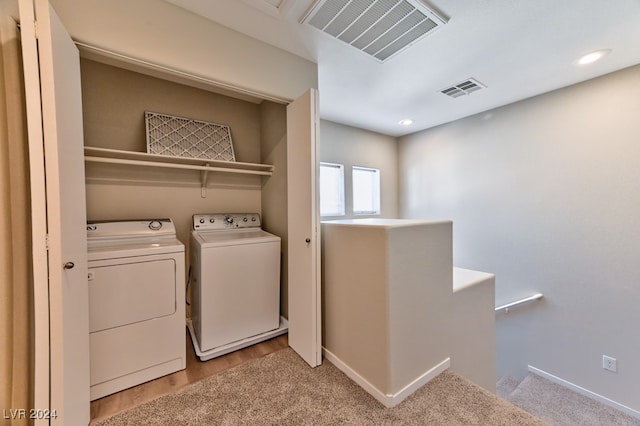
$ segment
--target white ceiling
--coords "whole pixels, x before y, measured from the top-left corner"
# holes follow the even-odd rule
[[[447,24],[383,64],[305,24],[299,21],[315,0],[165,0],[240,32],[318,63],[321,118],[394,136],[411,133],[576,83],[640,63],[640,0],[430,0],[427,5],[450,19]],[[443,95],[440,90],[472,77],[488,88],[454,99]],[[582,54],[600,49],[611,49],[611,53],[591,66],[578,66],[574,63]],[[403,127],[397,123],[404,118],[414,119],[414,125]]]

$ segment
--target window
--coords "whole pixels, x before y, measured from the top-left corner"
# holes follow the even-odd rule
[[[352,170],[353,188],[353,214],[380,214],[380,170],[371,168],[353,166]]]
[[[344,166],[340,164],[325,163],[321,162],[320,165],[319,176],[320,198],[320,212],[321,216],[343,216],[345,213],[344,190]]]

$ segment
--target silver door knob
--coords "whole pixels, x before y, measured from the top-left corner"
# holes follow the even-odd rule
[[[75,264],[72,262],[66,262],[63,267],[66,271],[67,270],[74,268]]]

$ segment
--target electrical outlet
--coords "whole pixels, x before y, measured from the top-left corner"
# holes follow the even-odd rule
[[[613,372],[617,372],[617,360],[614,358],[604,355],[603,356],[602,360],[603,364],[603,369]]]

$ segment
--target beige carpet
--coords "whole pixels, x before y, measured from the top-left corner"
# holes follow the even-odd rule
[[[620,411],[552,382],[534,374],[529,374],[505,399],[554,426],[571,426],[578,425],[601,426],[640,426],[640,420],[632,417]]]
[[[103,426],[132,425],[359,425],[544,425],[544,423],[518,408],[451,372],[444,372],[394,408],[386,408],[373,398],[326,360],[317,368],[311,369],[290,349],[284,349],[191,385],[175,393],[164,396],[94,424]]]

